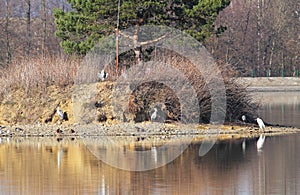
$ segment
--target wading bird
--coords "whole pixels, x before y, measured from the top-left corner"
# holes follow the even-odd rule
[[[107,74],[103,68],[102,70],[99,74],[98,72],[98,75],[97,75],[100,80],[103,81],[107,78],[108,74],[108,72]]]
[[[265,139],[265,135],[261,134],[257,142],[257,150],[261,150],[263,146]]]
[[[57,113],[60,118],[60,120],[63,120],[64,118],[64,114],[62,110],[58,107],[57,108]]]
[[[244,115],[242,115],[242,120],[245,124],[246,118],[246,116]]]
[[[260,129],[263,130],[265,129],[265,125],[262,119],[258,118],[256,120],[258,124]]]
[[[157,108],[154,108],[154,111],[151,115],[151,121],[152,121],[156,120],[157,116]]]
[[[56,135],[59,137],[63,132],[59,127],[56,131]]]

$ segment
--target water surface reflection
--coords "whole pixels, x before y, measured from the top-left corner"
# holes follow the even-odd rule
[[[164,166],[156,169],[141,172],[135,171],[125,171],[111,166],[97,159],[90,150],[81,139],[64,139],[58,143],[55,138],[24,138],[5,140],[0,144],[0,191],[4,194],[219,194],[296,194],[300,189],[299,179],[300,175],[299,168],[300,156],[298,152],[300,135],[295,134],[286,136],[267,137],[263,150],[259,153],[256,148],[256,138],[246,140],[244,149],[242,145],[243,139],[237,140],[218,141],[210,151],[203,157],[198,157],[198,152],[201,142],[196,142],[190,145],[178,158]],[[100,141],[93,142],[93,148],[106,149],[109,156],[110,149],[104,145]],[[128,150],[137,150],[134,144],[132,148],[127,144],[121,142],[116,146],[124,147]],[[152,149],[150,148],[146,144],[145,149]]]

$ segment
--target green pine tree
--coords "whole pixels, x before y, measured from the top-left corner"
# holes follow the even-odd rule
[[[124,29],[136,25],[152,24],[163,25],[167,25],[185,31],[198,40],[202,42],[214,32],[215,28],[213,24],[219,12],[229,5],[230,0],[176,0],[172,1],[162,0],[155,1],[151,0],[121,0],[119,29]],[[67,54],[73,54],[84,55],[102,38],[114,33],[117,25],[118,0],[66,0],[72,6],[72,11],[66,12],[60,9],[55,9],[54,12],[55,23],[57,28],[56,36],[60,38],[62,47]]]

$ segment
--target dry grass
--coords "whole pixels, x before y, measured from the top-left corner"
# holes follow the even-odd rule
[[[27,94],[33,91],[45,91],[49,85],[54,85],[63,87],[74,83],[75,74],[78,67],[78,63],[73,58],[62,57],[48,56],[46,57],[36,57],[28,59],[24,59],[19,61],[13,61],[8,67],[0,69],[0,94],[4,95],[9,93],[12,89],[16,89],[23,88]]]

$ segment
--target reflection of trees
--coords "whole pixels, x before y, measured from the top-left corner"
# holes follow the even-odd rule
[[[24,193],[24,188],[26,194],[81,194],[87,189],[91,192],[97,192],[101,182],[105,182],[104,185],[110,187],[110,192],[115,193],[114,190],[124,185],[128,185],[128,182],[122,183],[119,181],[129,181],[129,173],[124,173],[117,177],[116,176],[116,170],[105,164],[101,163],[90,153],[86,150],[85,145],[81,142],[77,141],[71,142],[64,139],[60,144],[54,139],[40,139],[33,143],[26,142],[22,143],[13,143],[0,146],[0,171],[6,174],[0,176],[1,186],[9,186],[8,191],[16,193]],[[61,158],[60,162],[58,158]]]
[[[233,140],[227,141],[229,140],[223,141],[218,141],[214,147],[211,150],[208,155],[207,155],[202,158],[208,158],[213,164],[216,163],[216,167],[224,166],[228,164],[228,165],[232,166],[234,163],[239,164],[245,160],[245,154],[249,153],[250,148],[254,147],[256,143],[256,139],[250,139],[246,140],[246,144],[245,153],[243,153],[242,145],[243,139],[238,139],[240,140]],[[195,163],[200,163],[204,160],[199,157],[199,158],[195,159]]]
[[[14,139],[8,144],[0,143],[0,185],[3,193],[46,194],[81,194],[85,192],[97,194],[103,192],[110,194],[200,194],[239,194],[246,191],[257,195],[262,188],[266,194],[273,192],[277,194],[288,194],[296,194],[298,187],[297,175],[299,171],[295,169],[299,163],[300,159],[297,155],[299,138],[295,136],[284,136],[282,137],[267,137],[262,153],[257,153],[254,138],[247,141],[244,155],[241,146],[242,140],[220,141],[204,157],[198,157],[199,144],[192,144],[176,159],[163,167],[143,172],[130,172],[114,168],[98,160],[86,147],[81,141],[77,140],[72,141],[65,138],[59,143],[54,138],[34,139]],[[121,148],[126,147],[126,150],[142,149],[142,143],[128,139],[128,140],[112,143]],[[104,148],[109,151],[107,144],[97,146],[94,141],[94,148]],[[144,149],[149,149],[152,145],[145,144]],[[259,174],[263,175],[264,179],[258,180]]]
[[[124,171],[112,167],[104,163],[93,156],[82,142],[77,141],[71,142],[64,140],[60,143],[53,139],[53,141],[43,141],[39,140],[39,143],[13,143],[9,145],[1,145],[0,150],[0,171],[7,173],[4,177],[0,175],[1,185],[12,185],[13,189],[20,193],[22,189],[26,189],[28,193],[44,193],[49,192],[62,194],[81,193],[86,189],[91,192],[98,192],[104,190],[108,193],[133,193],[138,194],[161,193],[196,194],[201,191],[210,190],[206,183],[212,179],[216,181],[215,186],[219,185],[222,180],[226,180],[225,175],[218,178],[214,177],[223,171],[214,168],[213,163],[207,161],[213,161],[222,162],[217,159],[213,159],[214,152],[210,152],[206,158],[195,164],[195,159],[198,159],[198,145],[190,145],[188,149],[179,157],[165,166],[155,169],[143,172],[134,172]],[[140,141],[125,140],[119,139],[112,139],[117,142],[111,142],[111,145],[115,145],[123,150],[132,150],[151,149],[152,144],[149,141],[144,144]],[[108,145],[108,143],[96,146],[94,141],[88,143],[93,144],[95,148],[104,150],[109,153],[114,147]],[[14,181],[13,185],[6,183],[6,181]],[[100,187],[105,185],[105,189]],[[157,148],[160,145],[156,144]],[[130,161],[124,163],[132,162]]]
[[[126,170],[135,171],[144,171],[149,170],[166,165],[180,155],[192,140],[192,137],[186,136],[148,136],[146,134],[139,137],[89,137],[82,139],[91,153],[92,152],[97,158],[110,165],[117,168]]]

